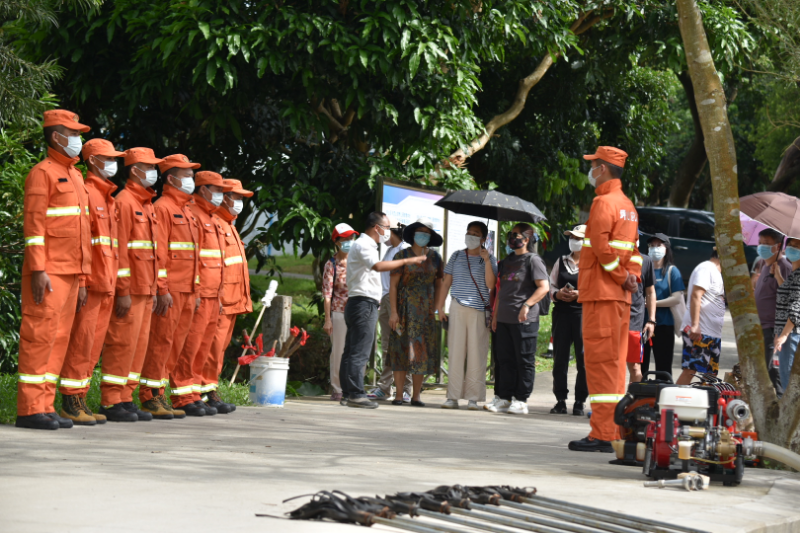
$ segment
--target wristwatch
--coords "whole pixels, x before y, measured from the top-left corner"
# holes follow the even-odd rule
[[[648,319],[646,322],[646,324],[653,323],[651,324],[656,325],[656,322],[654,320]]]
[[[530,309],[532,307],[529,305],[525,302],[521,305]]]

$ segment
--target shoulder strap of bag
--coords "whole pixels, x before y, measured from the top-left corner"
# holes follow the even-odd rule
[[[673,291],[672,292],[671,283],[671,274],[672,270],[674,267],[674,265],[670,265],[667,272],[666,276],[667,276],[669,290],[671,295]]]
[[[335,288],[337,269],[335,258],[335,256],[333,256],[328,260],[332,263],[333,267],[333,268],[332,291],[334,287]]]
[[[479,296],[486,308],[488,304],[483,297],[479,287],[471,271],[471,266],[469,260],[468,254],[465,252],[464,254],[468,269],[471,278],[475,286]]]

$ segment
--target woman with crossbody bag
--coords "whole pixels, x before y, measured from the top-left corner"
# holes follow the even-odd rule
[[[645,343],[641,370],[646,379],[646,372],[650,370],[651,353],[654,360],[654,370],[672,373],[673,355],[676,336],[681,337],[680,326],[686,307],[684,296],[685,287],[680,271],[673,265],[673,255],[669,239],[665,234],[657,233],[648,240],[649,250],[648,254],[653,261],[655,288],[657,300],[656,321],[654,332],[649,343]]]
[[[437,308],[440,319],[448,327],[448,376],[447,399],[441,407],[447,409],[459,409],[459,399],[467,400],[469,410],[479,410],[478,403],[486,401],[486,372],[489,344],[491,320],[490,293],[496,282],[497,261],[484,246],[488,233],[488,228],[484,223],[477,221],[469,224],[465,238],[467,249],[455,252],[450,258],[444,270],[444,277]],[[449,318],[445,313],[445,302],[448,292],[452,296]]]

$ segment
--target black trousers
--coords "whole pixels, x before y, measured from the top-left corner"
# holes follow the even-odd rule
[[[366,393],[364,389],[364,374],[370,355],[374,341],[378,316],[379,302],[371,298],[363,297],[350,297],[347,302],[344,313],[345,322],[348,327],[340,367],[340,381],[342,389],[343,398],[355,399],[365,397]]]
[[[552,328],[554,359],[553,374],[553,393],[558,401],[566,401],[568,397],[568,374],[570,354],[570,347],[575,346],[577,373],[574,396],[576,402],[584,403],[588,395],[584,362],[584,356],[582,330],[582,313],[578,311],[559,311],[554,309],[552,316]]]
[[[650,370],[651,351],[655,360],[655,371],[669,372],[672,376],[672,367],[674,354],[675,336],[674,326],[670,325],[656,325],[652,339],[653,346],[651,347],[649,342],[644,343],[644,349],[643,360],[641,368],[643,378],[646,379],[646,372]]]
[[[765,357],[769,375],[779,397],[783,395],[784,388],[780,378],[779,369],[771,365],[774,349],[774,328],[762,328],[765,348]]]
[[[505,400],[511,401],[513,396],[516,400],[525,402],[533,390],[535,375],[535,358],[539,325],[538,321],[524,324],[497,323],[496,334],[496,344],[495,395]]]

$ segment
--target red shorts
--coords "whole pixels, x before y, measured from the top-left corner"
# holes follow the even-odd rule
[[[627,363],[642,363],[643,359],[643,346],[641,342],[641,332],[637,331],[629,331],[628,338],[628,346],[626,360]]]

